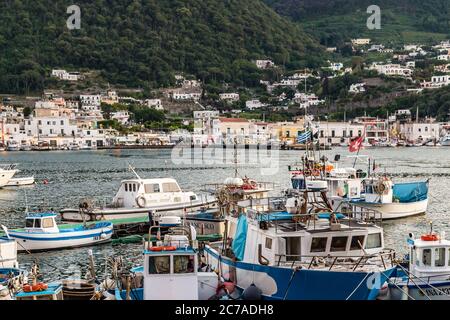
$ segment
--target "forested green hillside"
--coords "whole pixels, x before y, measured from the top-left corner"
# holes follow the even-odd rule
[[[302,68],[306,66],[320,66],[322,48],[302,31],[298,26],[281,17],[259,0],[188,0],[124,0],[120,1],[98,0],[82,0],[75,2],[81,7],[81,29],[71,31],[66,28],[67,8],[73,2],[62,0],[2,0],[0,6],[0,92],[26,93],[44,89],[51,68],[66,68],[70,70],[88,69],[100,71],[103,78],[113,84],[123,84],[130,87],[152,88],[172,84],[175,72],[191,73],[208,82],[231,82],[237,85],[253,85],[259,81],[259,72],[250,60],[260,58],[271,58],[279,65],[288,69]]]

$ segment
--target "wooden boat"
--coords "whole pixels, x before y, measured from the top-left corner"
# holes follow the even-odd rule
[[[64,300],[90,300],[94,295],[96,291],[96,285],[87,281],[79,280],[62,280],[62,288]]]
[[[72,226],[69,228],[59,228],[55,220],[56,214],[52,212],[48,213],[39,213],[29,214],[26,218],[26,224],[25,228],[12,230],[6,230],[6,234],[8,238],[16,239],[18,246],[18,251],[42,251],[56,249],[60,249],[96,245],[110,241],[113,231],[113,224],[110,222],[99,222],[85,225],[83,224]]]

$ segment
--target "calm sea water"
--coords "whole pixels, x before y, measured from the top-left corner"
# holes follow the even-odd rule
[[[141,177],[147,178],[169,176],[175,177],[184,190],[200,191],[202,186],[207,183],[223,182],[226,177],[233,175],[235,167],[232,154],[227,154],[228,163],[219,163],[213,155],[196,153],[195,164],[172,162],[172,150],[104,150],[100,151],[32,152],[0,152],[0,163],[18,163],[21,171],[18,176],[35,175],[37,185],[27,187],[0,189],[0,223],[12,228],[23,227],[26,203],[33,209],[52,209],[57,210],[67,207],[77,206],[82,198],[95,198],[99,201],[107,201],[113,197],[122,179],[134,177],[127,167],[132,165]],[[374,158],[381,167],[378,171],[385,172],[394,177],[395,181],[416,181],[430,178],[429,207],[426,215],[393,221],[384,222],[386,247],[393,248],[401,252],[406,252],[406,237],[409,231],[417,235],[429,229],[429,222],[433,221],[435,230],[444,230],[450,235],[450,218],[447,212],[450,205],[450,197],[448,193],[450,181],[450,148],[440,147],[421,147],[419,148],[392,148],[368,149],[361,153]],[[106,244],[100,246],[35,254],[21,254],[19,259],[22,266],[28,268],[34,261],[38,262],[47,280],[54,280],[84,274],[88,263],[87,258],[88,249],[93,249],[98,275],[104,272],[106,258],[113,255],[122,255],[129,266],[140,264],[142,246],[138,244],[116,245]],[[301,151],[278,151],[273,154],[272,166],[278,165],[278,169],[271,172],[261,170],[260,160],[267,168],[270,159],[257,160],[254,154],[239,155],[239,162],[247,161],[238,165],[240,174],[262,181],[276,182],[278,191],[291,186],[287,166],[298,160],[305,153]],[[349,159],[347,150],[342,147],[321,153],[333,160],[336,153],[341,155],[342,165],[351,164],[353,160]]]

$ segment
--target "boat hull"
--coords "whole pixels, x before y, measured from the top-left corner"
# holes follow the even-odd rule
[[[370,209],[377,211],[381,214],[383,220],[396,219],[408,217],[417,215],[425,213],[427,209],[428,205],[428,199],[424,199],[426,200],[408,203],[391,203],[385,204],[362,202],[364,201],[352,202],[355,207],[360,207]]]
[[[10,180],[14,175],[17,172],[14,170],[7,170],[9,171],[4,171],[0,172],[0,187],[3,187],[7,185]]]
[[[390,284],[387,299],[392,300],[450,300],[450,281],[441,281],[431,282],[430,285],[426,284],[418,284],[420,283],[424,283],[415,279],[416,285],[411,283],[411,280],[408,285],[404,282],[396,283],[396,285]]]
[[[217,251],[206,245],[204,253],[207,265],[214,270],[218,270],[223,277],[227,280],[234,281],[240,290],[244,290],[254,283],[262,292],[263,299],[278,300],[373,300],[378,296],[379,290],[396,268],[388,269],[382,272],[364,272],[317,270],[300,269],[296,271],[290,268],[267,266],[256,264],[232,261],[231,259],[218,255]],[[375,285],[371,284],[373,278],[382,279]]]
[[[86,221],[105,220],[110,220],[128,218],[136,218],[147,217],[152,210],[162,215],[174,215],[181,216],[187,213],[200,210],[205,207],[212,208],[216,207],[216,201],[212,201],[208,202],[189,203],[166,206],[157,206],[142,208],[114,208],[94,209],[89,215],[85,215],[84,218]],[[63,221],[70,221],[79,222],[83,221],[83,216],[79,211],[79,209],[64,209],[60,211],[60,213]]]
[[[88,229],[70,232],[46,233],[37,233],[22,231],[8,231],[11,238],[16,239],[17,243],[17,249],[19,252],[36,251],[43,251],[88,246],[92,246],[110,241],[113,233],[113,225],[111,225],[99,228]]]
[[[6,186],[18,186],[31,185],[35,183],[35,181],[34,177],[24,177],[22,178],[14,178],[10,179]]]

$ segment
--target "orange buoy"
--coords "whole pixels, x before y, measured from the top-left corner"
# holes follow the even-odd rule
[[[173,251],[177,249],[175,246],[166,246],[161,248],[163,249],[161,250],[166,251]]]
[[[427,235],[422,235],[421,238],[422,241],[437,241],[439,240],[439,236],[435,234],[425,234]]]

